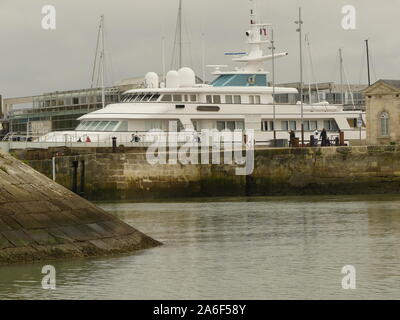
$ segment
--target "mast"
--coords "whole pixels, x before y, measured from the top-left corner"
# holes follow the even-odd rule
[[[166,72],[165,55],[165,38],[163,35],[162,40],[162,72],[163,72],[162,76],[162,80],[161,82],[165,84],[166,78]]]
[[[344,93],[343,76],[343,61],[342,50],[343,49],[339,48],[339,52],[340,70],[340,79],[341,93],[341,97],[342,105],[344,105]]]
[[[299,53],[300,63],[300,92],[301,112],[301,136],[302,146],[304,146],[304,123],[303,119],[304,117],[304,113],[303,88],[303,62],[302,41],[302,23],[303,25],[301,10],[301,6],[299,9],[299,20],[294,22],[299,25],[299,28],[295,31],[299,32],[299,43],[300,49]]]
[[[97,59],[99,54],[98,53],[99,49],[99,45],[101,36],[102,24],[102,15],[100,18],[99,28],[98,31],[96,47],[94,62],[92,73],[91,86],[92,89],[94,86],[94,80],[96,72],[97,64]]]
[[[206,77],[205,60],[205,54],[206,56],[205,47],[205,35],[206,34],[202,33],[202,72],[203,84],[207,83],[206,82],[205,77]]]
[[[179,30],[178,28],[179,36],[179,69],[182,68],[182,0],[179,0],[178,20]]]
[[[104,35],[104,15],[102,15],[101,18],[101,31],[102,43],[101,60],[102,68],[101,73],[101,77],[102,95],[102,108],[105,108],[105,54]]]
[[[310,68],[311,70],[311,65],[310,48],[308,36],[308,33],[306,33],[305,38],[305,42],[307,46],[307,48],[310,64],[307,69],[308,81],[308,88],[309,104],[312,105],[312,94],[311,83],[312,79]]]
[[[309,61],[308,71],[309,79],[309,84],[308,82],[309,88],[309,103],[312,104],[312,84],[314,84],[316,92],[316,98],[319,104],[320,101],[321,103],[320,98],[318,84],[315,74],[312,56],[310,42],[309,38],[309,34],[308,32],[305,36],[305,41],[307,46],[307,50]],[[313,81],[313,83],[310,82]]]
[[[179,0],[179,3],[177,19],[175,34],[174,43],[171,62],[171,68],[175,68],[179,69],[182,68],[183,64],[183,50],[182,46],[183,42],[183,37],[182,24],[183,26],[182,9],[183,5],[182,4],[182,0]]]
[[[257,23],[256,7],[255,0],[250,0],[251,4],[252,4],[250,12],[250,30],[245,33],[248,39],[247,42],[250,48],[248,54],[231,60],[237,62],[245,63],[245,66],[240,69],[250,73],[255,72],[259,72],[264,69],[263,63],[267,60],[269,60],[273,57],[269,56],[264,56],[263,53],[262,45],[269,42],[263,39],[263,38],[267,36],[267,28],[273,25],[266,23]],[[276,58],[287,56],[287,53],[281,53],[275,55],[275,59]]]
[[[371,86],[370,69],[370,65],[369,48],[369,41],[367,38],[365,41],[366,45],[367,59],[367,63],[368,79],[368,85]]]
[[[275,93],[275,55],[274,36],[274,31],[272,27],[271,32],[271,47],[270,47],[272,55],[272,83],[273,95],[272,93],[273,101],[273,129],[274,143],[274,147],[276,147],[276,130],[275,126],[276,118],[276,112]]]

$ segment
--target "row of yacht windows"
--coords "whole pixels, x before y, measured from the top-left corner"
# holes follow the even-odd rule
[[[163,95],[163,96],[161,99],[162,102],[197,102],[197,95],[190,95],[186,94],[186,95],[175,94],[171,95],[172,94],[165,94],[167,95]]]
[[[122,97],[121,102],[149,102],[149,101],[153,102],[158,100],[160,96],[160,94],[127,94]]]
[[[219,104],[224,102],[226,104],[242,104],[242,96],[238,95],[224,95],[226,96],[222,97],[219,95],[207,95],[206,98],[206,103]],[[252,104],[261,104],[261,96],[259,95],[250,95],[249,98],[249,103]],[[224,101],[222,101],[222,98],[224,98]]]
[[[78,131],[98,131],[103,132],[122,131],[127,131],[128,129],[128,125],[127,121],[82,121],[76,129]]]
[[[280,122],[281,127],[275,130],[289,131],[293,130],[294,131],[302,129],[298,127],[298,122],[294,120],[284,120],[275,123],[277,124]],[[318,128],[318,124],[317,120],[304,120],[304,131],[314,131],[323,128]],[[323,120],[323,127],[328,131],[338,131],[339,128],[335,120],[332,119],[328,120]],[[262,121],[262,131],[274,131],[274,122],[270,120],[268,121]]]
[[[219,104],[223,103],[228,104],[242,104],[242,95],[227,95],[223,96],[219,95],[206,95],[206,103],[211,104]],[[154,102],[159,100],[161,94],[146,94],[127,94],[122,97],[121,102]],[[161,97],[160,102],[198,102],[198,96],[194,94],[166,94]],[[248,100],[249,104],[261,104],[261,95],[250,95]]]

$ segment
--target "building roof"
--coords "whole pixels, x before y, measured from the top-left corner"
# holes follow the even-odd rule
[[[378,81],[378,82],[382,82],[386,84],[395,88],[400,89],[400,80],[391,80],[381,79],[379,80]]]
[[[396,80],[380,79],[370,86],[366,88],[363,92],[366,95],[373,95],[390,94],[394,93],[398,94],[400,90],[400,80]]]

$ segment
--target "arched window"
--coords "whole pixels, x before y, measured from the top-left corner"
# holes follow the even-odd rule
[[[389,114],[386,112],[382,112],[380,116],[380,124],[381,136],[389,136]]]

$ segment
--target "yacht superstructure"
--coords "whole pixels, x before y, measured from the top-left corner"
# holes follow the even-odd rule
[[[44,141],[60,142],[65,141],[74,142],[78,141],[107,142],[115,137],[122,143],[133,142],[132,135],[139,137],[150,131],[161,130],[165,132],[172,131],[192,130],[198,132],[205,129],[222,130],[253,129],[256,144],[269,144],[274,136],[278,139],[288,139],[290,130],[296,131],[298,138],[301,126],[301,104],[274,104],[274,94],[298,95],[297,89],[292,88],[269,86],[268,72],[263,67],[267,60],[286,57],[287,53],[264,55],[263,46],[269,43],[270,24],[258,23],[254,7],[250,13],[250,27],[246,34],[249,51],[245,54],[237,55],[232,61],[242,64],[233,71],[224,71],[225,67],[216,65],[213,74],[217,78],[210,84],[196,84],[196,77],[194,71],[186,67],[168,72],[164,81],[154,72],[148,73],[145,78],[144,88],[126,91],[119,103],[111,104],[103,109],[84,115],[78,120],[82,121],[75,131],[50,133],[43,137]],[[306,140],[317,130],[325,129],[330,137],[337,136],[340,129],[348,142],[365,139],[365,114],[358,111],[344,111],[342,105],[331,105],[323,103],[303,105],[303,121]]]

